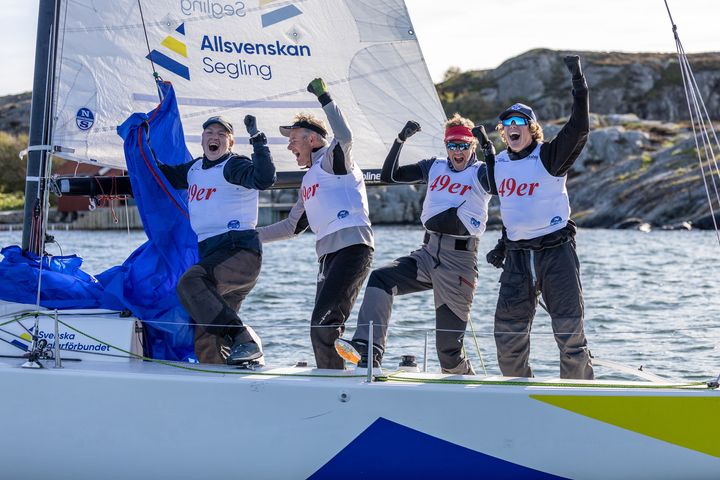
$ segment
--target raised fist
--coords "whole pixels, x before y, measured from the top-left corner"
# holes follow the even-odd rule
[[[580,79],[583,75],[580,63],[580,57],[576,55],[569,55],[564,57],[564,61],[568,69],[572,75],[573,80]]]
[[[256,121],[256,117],[251,115],[246,115],[244,118],[244,122],[246,129],[248,133],[251,137],[258,133],[258,131]]]
[[[405,140],[421,130],[420,124],[414,121],[408,121],[398,135],[399,139],[404,142]]]
[[[328,88],[322,78],[316,78],[308,84],[307,89],[310,93],[312,93],[318,97],[328,92]]]
[[[489,146],[490,142],[489,138],[483,125],[479,125],[474,127],[473,127],[471,131],[474,137],[477,138],[481,148],[484,150]]]

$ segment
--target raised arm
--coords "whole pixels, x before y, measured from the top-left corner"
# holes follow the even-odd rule
[[[473,136],[477,139],[483,153],[485,164],[485,168],[480,168],[478,171],[478,177],[483,187],[489,194],[497,195],[497,189],[494,176],[495,158],[496,151],[494,146],[490,140],[483,125],[478,125],[473,128],[472,131]]]
[[[322,168],[326,171],[341,175],[345,175],[353,169],[354,165],[352,154],[352,133],[340,109],[331,97],[326,84],[321,78],[317,78],[309,83],[307,87],[308,91],[316,95],[326,115],[331,130],[333,134],[333,139],[330,145],[328,154],[323,162]]]
[[[427,172],[423,171],[419,164],[413,164],[399,167],[399,158],[402,147],[407,139],[422,129],[418,122],[412,121],[408,121],[396,138],[384,162],[381,173],[381,181],[387,183],[418,183],[427,180]]]
[[[243,186],[251,189],[264,190],[272,186],[276,179],[276,171],[269,148],[267,146],[267,140],[264,133],[258,131],[256,124],[256,118],[251,115],[247,115],[244,120],[250,138],[250,142],[253,147],[252,159],[248,161],[247,157],[236,156],[230,159],[226,164],[223,171],[224,176],[227,181],[234,184]]]
[[[554,176],[563,176],[568,172],[586,144],[589,133],[589,102],[588,87],[580,65],[580,60],[578,56],[567,56],[563,58],[572,76],[573,94],[573,103],[571,115],[568,121],[555,138],[550,142],[544,143],[541,147],[540,158],[547,171]]]

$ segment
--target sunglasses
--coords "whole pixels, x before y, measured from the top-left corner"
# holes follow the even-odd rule
[[[445,144],[448,150],[454,151],[459,150],[463,151],[467,150],[471,147],[471,143],[458,143],[450,142]]]
[[[526,118],[518,116],[513,116],[502,120],[502,125],[505,126],[510,126],[514,124],[517,126],[523,126],[528,125],[528,121]]]

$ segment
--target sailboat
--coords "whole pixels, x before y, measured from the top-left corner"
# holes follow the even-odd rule
[[[49,277],[50,272],[77,271],[72,261],[42,257],[44,212],[29,202],[22,250],[33,253],[39,276],[26,301],[0,301],[0,386],[2,478],[208,478],[214,476],[257,478],[429,478],[464,474],[480,478],[715,478],[720,470],[720,393],[717,382],[673,382],[639,371],[635,380],[589,381],[446,375],[405,368],[394,371],[321,370],[302,365],[241,369],[193,364],[158,347],[150,358],[140,346],[138,331],[154,324],[121,306],[132,294],[133,282],[123,282],[117,309],[100,308],[107,299],[91,285],[87,305],[71,304]],[[42,0],[41,4],[28,167],[28,199],[47,197],[50,156],[124,168],[123,142],[115,130],[129,118],[138,138],[153,146],[154,123],[173,102],[180,109],[185,142],[192,149],[202,121],[210,115],[255,115],[268,133],[298,110],[318,108],[307,97],[302,79],[325,77],[358,138],[356,156],[370,183],[398,129],[409,117],[419,120],[424,129],[408,149],[413,157],[441,150],[443,114],[403,0],[329,0],[233,2],[212,1]],[[294,161],[283,155],[284,140],[268,135],[283,185],[298,182]],[[179,320],[173,334],[187,335],[187,325]],[[154,82],[153,72],[174,86]],[[68,179],[66,192],[78,186]]]

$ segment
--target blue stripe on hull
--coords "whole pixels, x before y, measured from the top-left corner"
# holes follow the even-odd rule
[[[505,479],[560,479],[564,478],[526,467],[475,451],[429,435],[383,418],[379,418],[326,464],[313,474],[310,479],[340,478],[346,479],[389,478],[446,478],[456,475],[460,477],[470,474],[472,478]]]

